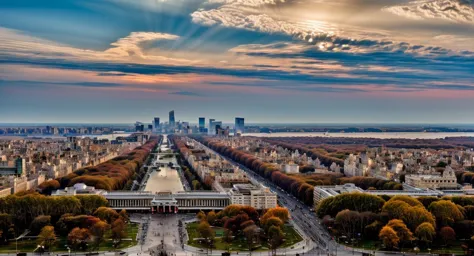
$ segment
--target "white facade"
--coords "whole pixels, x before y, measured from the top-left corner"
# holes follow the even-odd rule
[[[295,173],[299,173],[299,165],[295,164],[286,164],[283,167],[283,171],[286,173],[290,173],[288,174]]]
[[[236,184],[229,192],[231,199],[231,204],[244,205],[253,207],[257,209],[267,209],[277,207],[277,195],[271,192],[270,189],[262,186],[260,187],[250,184]]]
[[[418,188],[433,189],[445,188],[448,189],[454,189],[458,187],[457,180],[453,169],[448,166],[443,173],[443,175],[438,175],[434,174],[430,175],[408,175],[405,177],[405,181],[408,185],[413,186]]]

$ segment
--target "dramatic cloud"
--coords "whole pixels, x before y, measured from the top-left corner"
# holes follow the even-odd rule
[[[384,8],[383,10],[398,15],[417,20],[427,19],[425,18],[434,19],[442,19],[454,22],[474,24],[474,3],[470,0],[424,0],[422,1],[417,1],[411,2],[406,5],[398,5]]]
[[[46,58],[65,58],[79,60],[109,60],[114,61],[123,60],[126,58],[135,58],[144,59],[151,58],[156,61],[181,61],[183,60],[166,58],[162,56],[146,56],[143,52],[143,48],[144,44],[162,40],[177,40],[178,36],[163,33],[143,32],[132,32],[129,36],[119,39],[115,42],[111,43],[112,47],[104,51],[98,51],[76,48],[70,46],[24,34],[18,31],[0,27],[0,54],[37,57]]]
[[[143,54],[141,46],[145,43],[150,42],[161,40],[174,40],[178,39],[178,36],[169,34],[148,32],[132,32],[129,36],[120,39],[110,45],[115,47],[111,48],[105,51],[107,53],[111,53],[116,54],[122,56],[138,56],[142,58],[146,58]]]

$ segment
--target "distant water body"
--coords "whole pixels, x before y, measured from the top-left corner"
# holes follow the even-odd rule
[[[270,137],[331,137],[362,138],[392,139],[441,139],[449,137],[474,137],[474,132],[441,132],[437,133],[423,132],[403,132],[377,133],[373,132],[359,133],[331,133],[327,134],[320,132],[283,132],[279,133],[247,133],[243,136]]]
[[[7,135],[5,136],[0,136],[0,139],[8,140],[13,139],[35,139],[33,138],[40,139],[49,139],[62,140],[66,140],[68,136],[54,135],[33,135],[23,136]],[[111,134],[95,135],[91,134],[83,135],[69,135],[71,136],[83,138],[96,138],[100,140],[105,139],[110,140],[114,140],[119,137],[127,137],[131,135],[131,133],[118,133],[116,134]]]

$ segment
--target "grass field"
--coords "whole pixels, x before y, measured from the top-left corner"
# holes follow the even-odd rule
[[[217,227],[213,227],[216,233],[216,237],[214,245],[214,249],[220,250],[241,251],[247,251],[249,250],[247,242],[243,235],[240,235],[234,238],[231,244],[226,243],[222,240],[223,228]],[[279,247],[282,248],[289,247],[303,240],[302,238],[291,225],[285,225],[282,229],[285,236],[285,242]],[[189,237],[188,245],[193,246],[199,248],[206,248],[204,245],[200,244],[198,238],[200,237],[197,231],[197,227],[200,223],[195,222],[193,223],[189,223],[186,227]],[[268,245],[261,243],[263,244],[253,249],[259,251],[268,250]]]
[[[32,238],[26,238],[23,240],[19,240],[17,246],[15,242],[11,242],[7,245],[0,245],[0,253],[14,253],[17,247],[19,252],[33,252],[37,248],[37,244],[36,239]],[[117,249],[121,249],[136,245],[136,237],[138,230],[138,224],[132,223],[127,225],[126,236],[121,243]],[[67,252],[67,237],[58,237],[57,241],[51,252]],[[113,246],[112,241],[107,239],[107,240],[99,246],[99,251],[109,251],[114,249]]]

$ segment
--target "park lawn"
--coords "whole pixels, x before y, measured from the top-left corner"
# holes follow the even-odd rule
[[[122,249],[127,248],[133,246],[137,244],[136,238],[139,228],[137,223],[131,223],[127,225],[126,234],[128,235],[123,239],[121,243],[117,249]],[[25,238],[24,240],[18,241],[18,252],[33,252],[37,248],[37,244],[36,239],[32,238]],[[67,252],[67,247],[66,249],[67,241],[67,237],[58,237],[56,244],[53,247],[51,251],[54,252]],[[14,253],[16,249],[16,242],[11,242],[7,245],[0,245],[0,253]],[[111,240],[107,239],[107,240],[99,246],[99,251],[109,251],[114,249],[113,245]],[[107,236],[110,234],[106,234],[106,238]],[[92,250],[96,252],[96,249]]]
[[[238,237],[235,237],[231,244],[228,244],[221,239],[223,234],[223,228],[219,227],[213,227],[216,233],[216,238],[214,244],[214,249],[220,250],[241,251],[247,251],[249,250],[247,241],[243,235],[239,235]],[[285,235],[285,241],[279,248],[289,247],[303,240],[302,238],[291,225],[284,225],[282,230]],[[197,231],[198,224],[200,223],[195,222],[187,224],[186,228],[189,236],[188,245],[199,248],[207,248],[203,245],[195,238],[199,238],[199,234]],[[260,245],[262,246],[252,249],[259,251],[268,250],[268,246],[265,244]]]

